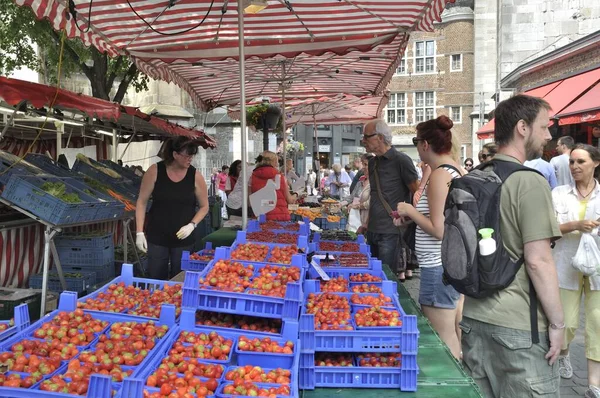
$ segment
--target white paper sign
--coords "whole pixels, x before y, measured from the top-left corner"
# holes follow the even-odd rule
[[[314,262],[314,256],[313,259],[311,262],[311,266],[315,269],[318,274],[323,280],[328,281],[330,280],[330,278],[320,266],[315,260]]]

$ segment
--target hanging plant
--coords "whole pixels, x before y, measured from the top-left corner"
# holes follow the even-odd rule
[[[286,143],[286,153],[287,157],[292,157],[297,153],[299,154],[303,154],[305,147],[303,143],[299,141],[291,140],[293,139],[288,139]],[[278,146],[277,150],[278,154],[283,152],[283,140]]]
[[[282,113],[280,108],[272,104],[261,104],[249,107],[246,109],[246,124],[256,130],[262,130],[266,127],[269,131],[280,134],[283,129]]]

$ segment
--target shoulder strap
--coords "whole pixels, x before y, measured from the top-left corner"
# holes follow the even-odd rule
[[[515,172],[524,171],[528,171],[537,173],[543,176],[540,172],[534,169],[530,168],[518,163],[494,159],[488,163],[491,163],[494,171],[503,182],[512,174]],[[533,344],[539,344],[539,334],[537,314],[538,304],[538,298],[534,286],[530,277],[528,275],[529,283],[530,313],[531,335]],[[517,262],[520,266],[524,266],[524,255]]]
[[[451,169],[455,171],[460,175],[462,176],[462,172],[454,166],[450,164],[442,164],[437,168],[442,168],[446,167]]]
[[[378,195],[379,198],[389,215],[391,216],[393,210],[386,200],[385,200],[381,191],[380,182],[378,174],[378,158],[375,158],[375,168],[374,173],[373,173],[375,178],[376,188]]]

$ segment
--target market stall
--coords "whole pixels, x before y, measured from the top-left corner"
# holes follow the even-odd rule
[[[68,361],[68,367],[52,367],[52,361],[43,355],[36,357],[49,367],[48,377],[40,379],[25,371],[18,381],[10,377],[0,380],[0,396],[23,397],[46,397],[47,392],[57,389],[66,398],[84,395],[103,398],[112,396],[136,398],[196,395],[224,397],[237,396],[323,397],[332,395],[355,396],[359,387],[365,396],[438,397],[480,397],[478,389],[456,361],[420,312],[417,305],[387,267],[371,256],[362,236],[338,232],[310,233],[306,224],[270,222],[260,219],[249,223],[247,230],[238,232],[230,247],[219,247],[209,253],[210,259],[189,259],[181,265],[186,270],[183,283],[135,278],[132,266],[124,266],[121,275],[95,292],[80,298],[67,292],[61,295],[59,310],[7,338],[0,331],[0,351],[10,351],[15,358],[36,348],[24,343],[24,339],[43,336],[44,331],[59,327],[59,321],[71,325],[74,321],[83,333],[72,340],[74,351],[62,350],[62,359]],[[129,358],[123,353],[136,341],[148,348]],[[363,315],[378,311],[383,317],[375,324]],[[107,344],[115,344],[109,356],[106,350]],[[50,343],[57,338],[50,335],[44,338]],[[107,372],[106,376],[98,374],[102,368]],[[315,253],[311,260],[307,252]]]
[[[117,164],[117,152],[111,149],[114,162],[106,160],[101,163],[82,155],[76,160],[72,171],[55,162],[64,147],[91,140],[98,142],[96,155],[98,159],[106,159],[109,151],[109,141],[114,149],[119,141],[176,135],[185,135],[198,140],[199,145],[205,147],[215,147],[214,140],[200,131],[189,130],[131,108],[39,84],[0,77],[0,97],[3,101],[1,109],[5,116],[2,123],[2,146],[18,156],[3,152],[0,178],[6,186],[12,174],[21,175],[82,179],[84,186],[77,186],[79,181],[65,182],[64,187],[75,186],[79,193],[83,190],[92,190],[107,203],[113,201],[121,203],[125,211],[104,214],[106,217],[51,219],[35,212],[39,207],[14,203],[25,195],[21,187],[10,199],[5,191],[0,205],[6,213],[0,221],[12,221],[0,230],[0,238],[4,249],[2,259],[2,284],[22,286],[43,266],[45,276],[51,264],[50,253],[54,254],[54,263],[57,267],[61,287],[66,287],[52,238],[58,233],[65,231],[75,231],[81,234],[92,229],[110,233],[114,244],[123,245],[123,260],[127,261],[128,242],[133,241],[129,225],[132,220],[141,177]],[[44,155],[34,155],[35,149],[54,156],[55,161]],[[106,259],[106,268],[114,268],[113,262]],[[102,276],[113,277],[114,273],[102,271]],[[30,225],[30,219],[38,221],[43,225]],[[136,263],[142,265],[134,250]],[[45,277],[41,290],[46,291]],[[43,108],[50,105],[51,109]]]

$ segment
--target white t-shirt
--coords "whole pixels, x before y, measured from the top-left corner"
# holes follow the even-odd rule
[[[551,159],[550,162],[554,169],[556,174],[557,180],[557,185],[559,186],[572,184],[574,182],[569,166],[569,154],[562,154]]]

